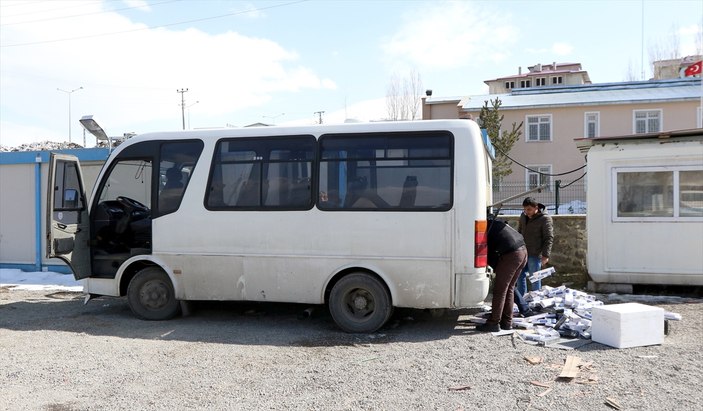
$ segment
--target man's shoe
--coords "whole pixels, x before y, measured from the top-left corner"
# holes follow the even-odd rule
[[[513,329],[512,324],[500,323],[500,329],[503,330],[511,330]]]
[[[533,316],[540,314],[540,313],[536,312],[531,309],[522,314],[522,316],[525,318]]]
[[[495,323],[484,323],[486,324],[481,324],[476,326],[475,330],[477,331],[484,332],[499,332],[500,328],[499,324]]]

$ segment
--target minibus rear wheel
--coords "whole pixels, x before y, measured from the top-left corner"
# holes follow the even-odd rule
[[[136,316],[145,320],[167,320],[176,316],[180,311],[180,306],[179,301],[175,298],[175,294],[172,282],[166,273],[158,267],[149,267],[139,271],[131,280],[128,287],[127,294],[129,307]]]
[[[366,273],[359,272],[347,275],[338,281],[331,290],[329,301],[329,310],[335,322],[342,330],[352,333],[370,333],[376,331],[386,323],[392,312],[392,307],[389,293],[383,283],[376,277]]]

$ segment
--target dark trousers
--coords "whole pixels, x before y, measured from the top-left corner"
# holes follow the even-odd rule
[[[517,250],[500,256],[494,269],[495,273],[495,277],[493,289],[492,308],[491,315],[487,322],[493,324],[501,323],[504,324],[511,324],[513,311],[515,284],[527,261],[527,252],[525,247],[522,247]]]

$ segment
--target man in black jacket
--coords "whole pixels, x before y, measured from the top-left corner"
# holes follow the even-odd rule
[[[514,298],[514,290],[515,284],[527,261],[527,251],[523,237],[516,231],[504,222],[490,219],[487,231],[488,263],[494,269],[495,277],[493,288],[492,308],[490,316],[485,323],[476,327],[477,331],[497,332],[501,329],[508,330],[512,328],[512,321]]]
[[[545,206],[532,197],[527,197],[523,202],[523,208],[524,212],[520,216],[518,224],[518,232],[523,235],[526,245],[528,253],[528,262],[517,282],[517,290],[520,295],[524,295],[527,291],[527,275],[540,270],[549,260],[554,237],[553,232],[553,225],[551,217],[545,213]],[[532,291],[541,289],[541,280],[531,284]]]

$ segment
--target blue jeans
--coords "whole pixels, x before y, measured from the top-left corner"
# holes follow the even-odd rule
[[[516,284],[516,290],[523,296],[527,291],[527,277],[528,273],[531,274],[541,269],[541,256],[528,256],[528,261],[525,267],[519,277]],[[531,284],[531,290],[539,290],[541,287],[541,281],[539,280],[536,282]]]
[[[514,305],[516,305],[520,314],[524,315],[530,311],[530,309],[529,305],[524,299],[522,295],[518,291],[516,287],[514,290]]]

